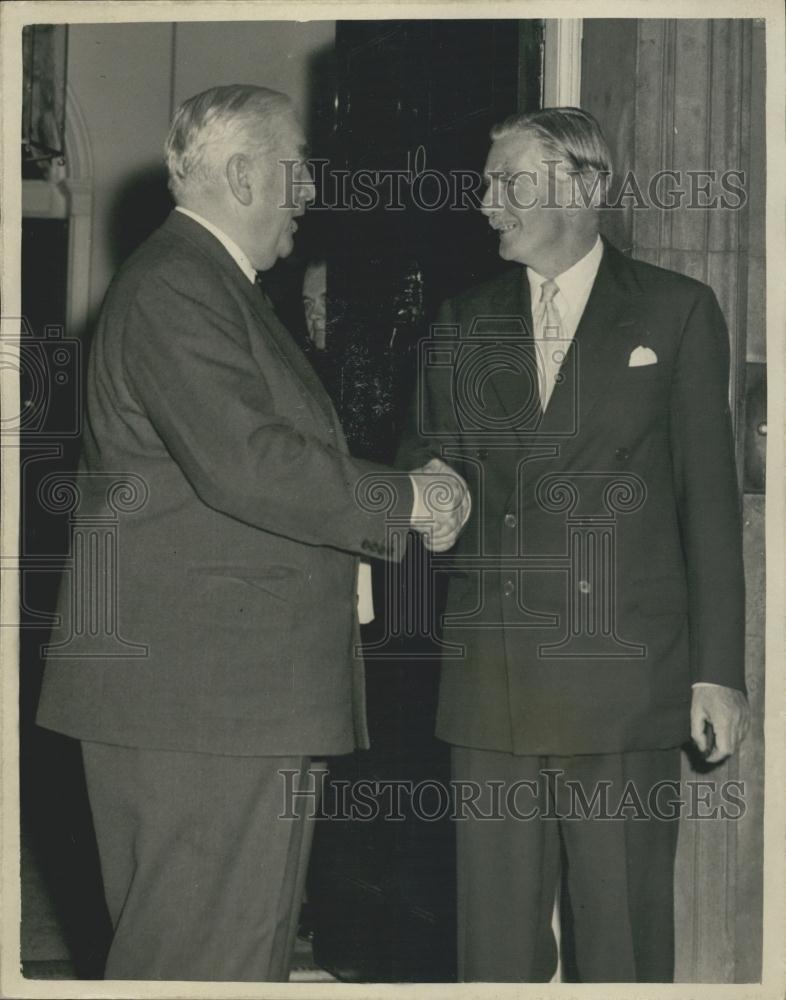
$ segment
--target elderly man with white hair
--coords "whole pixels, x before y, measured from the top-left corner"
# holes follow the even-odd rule
[[[428,533],[427,544],[442,552],[454,541],[465,513],[464,483],[433,462],[426,472],[405,476],[350,456],[332,405],[310,366],[278,320],[255,275],[291,252],[297,220],[314,194],[302,129],[286,96],[261,87],[234,85],[209,90],[186,101],[175,114],[165,148],[176,210],[122,267],[107,295],[94,337],[88,376],[77,524],[87,530],[105,518],[112,485],[133,480],[142,496],[136,510],[119,520],[113,559],[87,574],[65,574],[59,611],[67,633],[50,645],[38,723],[80,740],[113,934],[105,975],[108,979],[286,980],[310,842],[309,812],[315,800],[284,794],[308,781],[311,757],[341,754],[366,743],[361,665],[353,658],[359,557],[396,558],[387,512],[358,502],[358,487],[369,474],[387,481],[403,523]],[[458,502],[430,518],[423,504],[428,486],[455,488]],[[104,633],[79,626],[80,613],[105,603],[116,592]]]

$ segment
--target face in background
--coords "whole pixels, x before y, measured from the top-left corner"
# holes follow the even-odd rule
[[[303,281],[302,294],[308,338],[317,350],[324,350],[326,346],[326,286],[327,282],[326,263],[322,261],[307,265]]]
[[[276,129],[276,139],[273,149],[269,149],[254,161],[250,176],[252,202],[248,209],[252,251],[249,255],[252,265],[258,270],[267,270],[280,258],[288,256],[294,248],[293,238],[298,226],[295,219],[303,215],[307,206],[315,197],[313,179],[307,163],[307,147],[304,133],[293,113],[285,113],[280,119]]]
[[[553,258],[572,238],[571,217],[563,206],[570,203],[565,197],[565,169],[549,167],[546,161],[557,160],[557,155],[545,150],[537,137],[525,131],[513,131],[493,141],[485,166],[485,174],[488,186],[481,203],[481,210],[499,235],[499,254],[504,259],[527,265],[542,273],[545,263]]]

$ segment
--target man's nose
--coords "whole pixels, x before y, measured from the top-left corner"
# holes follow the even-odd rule
[[[309,167],[304,165],[303,172],[302,182],[299,186],[300,200],[303,206],[313,203],[316,197],[316,190],[313,175]]]

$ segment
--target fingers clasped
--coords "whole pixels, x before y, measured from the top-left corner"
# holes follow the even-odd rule
[[[410,525],[421,534],[425,546],[431,551],[437,553],[446,552],[453,546],[471,513],[471,497],[465,480],[445,462],[438,458],[434,458],[425,465],[410,474],[415,488],[415,496]]]

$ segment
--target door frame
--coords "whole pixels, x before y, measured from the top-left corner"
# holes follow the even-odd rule
[[[544,19],[543,79],[543,95],[542,106],[549,107],[579,106],[581,94],[581,70],[583,19]]]

